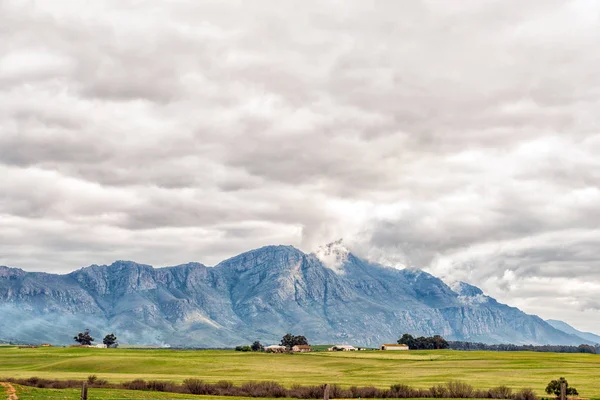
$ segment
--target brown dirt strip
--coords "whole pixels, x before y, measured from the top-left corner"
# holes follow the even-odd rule
[[[8,400],[18,400],[18,397],[16,393],[16,390],[12,384],[8,383],[0,382],[0,386],[2,386],[6,389],[7,399]]]

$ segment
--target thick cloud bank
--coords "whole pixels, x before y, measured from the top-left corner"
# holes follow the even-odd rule
[[[470,281],[498,299],[547,318],[565,319],[579,328],[600,331],[600,157],[600,58],[600,2],[584,0],[490,1],[169,1],[0,1],[0,263],[27,269],[58,272],[124,258],[160,266],[196,260],[209,264],[260,245],[284,243],[310,250],[341,236],[359,254],[390,265],[421,267],[446,279]]]

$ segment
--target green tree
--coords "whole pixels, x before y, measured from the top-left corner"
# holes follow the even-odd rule
[[[94,340],[94,339],[90,334],[90,330],[85,328],[84,332],[79,332],[74,338],[74,340],[82,345],[91,345]]]
[[[410,350],[411,349],[414,349],[415,347],[416,342],[414,337],[411,335],[407,333],[406,333],[402,335],[402,337],[396,342],[399,344],[404,344],[408,346]]]
[[[570,387],[567,381],[564,377],[561,377],[557,380],[552,380],[547,386],[545,390],[547,394],[555,394],[558,398],[561,394],[561,384],[564,383],[566,387],[566,396],[572,395],[577,396],[579,394],[576,388]]]
[[[308,345],[308,342],[305,336],[295,336],[289,333],[287,333],[287,334],[283,336],[281,341],[281,345],[284,346],[289,349],[296,345]]]
[[[434,349],[447,349],[449,346],[448,342],[442,337],[440,335],[436,335],[432,338]]]
[[[264,350],[264,346],[258,341],[255,341],[251,346],[252,351],[262,351]]]
[[[113,345],[117,342],[117,337],[112,333],[107,335],[106,335],[103,340],[103,343],[108,347],[112,346]]]

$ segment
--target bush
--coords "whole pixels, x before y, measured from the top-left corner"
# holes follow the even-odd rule
[[[175,390],[175,386],[176,386],[173,382],[152,380],[153,381],[148,381],[147,386],[148,389],[153,391],[166,392],[174,392]]]
[[[184,381],[184,385],[189,392],[189,393],[197,395],[206,394],[207,394],[206,385],[202,380],[193,378],[189,378],[185,380]]]
[[[92,384],[97,380],[97,376],[95,375],[89,375],[87,378],[87,380],[88,384]]]
[[[474,390],[472,386],[464,382],[460,381],[449,381],[446,385],[448,393],[448,397],[453,398],[468,398],[473,397]]]
[[[448,394],[448,390],[446,386],[445,385],[437,384],[439,385],[432,386],[429,390],[430,396],[434,398],[445,398],[449,397]]]
[[[128,382],[123,383],[124,388],[130,390],[145,390],[147,389],[147,385],[145,381],[141,379],[135,379],[135,380]]]
[[[242,385],[241,388],[242,392],[251,397],[287,397],[287,390],[277,382],[265,381],[267,382],[249,382]]]
[[[234,387],[234,386],[233,382],[224,380],[223,380],[216,382],[216,387],[220,389],[230,389]]]
[[[418,391],[407,385],[403,384],[395,384],[390,387],[390,397],[401,398],[410,398],[417,397],[418,393]]]
[[[517,400],[537,400],[537,396],[533,390],[529,388],[525,388],[512,395],[512,399]]]
[[[324,386],[311,386],[293,385],[291,389],[287,392],[290,397],[306,399],[319,399],[324,397]],[[351,397],[350,395],[346,397]]]
[[[382,398],[386,397],[387,392],[376,388],[372,386],[367,387],[351,387],[350,390],[352,394],[352,397],[373,398]]]
[[[498,399],[508,399],[512,398],[512,389],[508,387],[504,386],[498,386],[500,387],[493,388],[488,390],[488,396],[489,398]]]

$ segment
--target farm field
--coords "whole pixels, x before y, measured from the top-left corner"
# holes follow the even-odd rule
[[[204,400],[255,400],[255,398],[227,396],[229,397],[211,396],[198,396],[186,394],[144,391],[93,388],[88,390],[88,400],[137,400],[152,399],[163,400],[172,399],[181,400],[185,399]],[[67,400],[80,400],[81,391],[77,389],[43,389],[16,385],[17,395],[20,400],[40,400],[44,399]],[[269,398],[262,398],[262,400],[276,400]]]
[[[216,396],[210,396],[182,394],[172,393],[150,392],[127,390],[105,389],[90,389],[88,396],[89,400],[143,400],[150,399],[165,400],[169,399],[182,400],[255,400],[257,399],[252,397]],[[68,400],[80,400],[80,391],[76,389],[45,389],[17,386],[17,394],[20,400],[41,400],[45,399]],[[433,399],[422,398],[421,400],[457,400],[439,398]],[[261,398],[261,400],[281,400],[273,398]]]
[[[287,386],[295,384],[308,385],[328,383],[346,386],[375,386],[384,388],[396,383],[403,383],[420,389],[451,380],[463,380],[478,388],[488,388],[504,384],[516,390],[526,387],[532,388],[541,396],[548,381],[564,375],[584,398],[600,399],[600,355],[521,352],[465,352],[444,350],[432,351],[384,352],[379,351],[290,354],[247,353],[223,350],[177,350],[169,349],[145,350],[123,349],[42,348],[22,349],[11,347],[0,347],[0,377],[28,378],[34,376],[51,379],[86,379],[91,373],[111,382],[129,381],[137,378],[165,380],[180,382],[187,378],[199,378],[209,382],[228,380],[238,384],[254,380],[273,380]]]

